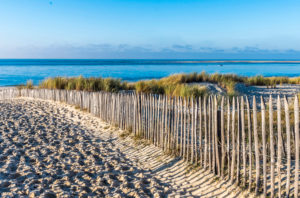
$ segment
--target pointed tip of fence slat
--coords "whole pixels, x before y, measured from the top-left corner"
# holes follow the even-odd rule
[[[264,100],[262,96],[260,96],[261,102],[261,106],[262,110],[265,110],[265,105]]]
[[[284,105],[286,110],[288,110],[288,100],[285,94],[284,99]]]
[[[257,97],[253,96],[253,108],[256,108],[256,98]]]

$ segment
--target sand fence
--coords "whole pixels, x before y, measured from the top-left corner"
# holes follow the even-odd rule
[[[67,103],[90,113],[115,126],[134,134],[136,138],[142,138],[161,148],[167,153],[180,157],[192,164],[209,170],[224,180],[228,180],[232,183],[261,195],[274,197],[280,195],[299,197],[299,101],[296,95],[291,105],[285,98],[278,97],[276,106],[272,101],[271,96],[266,102],[263,97],[257,98],[237,97],[211,96],[199,98],[190,98],[172,97],[161,95],[126,93],[89,92],[81,91],[34,89],[21,89],[7,88],[0,90],[0,99],[8,99],[21,96]]]

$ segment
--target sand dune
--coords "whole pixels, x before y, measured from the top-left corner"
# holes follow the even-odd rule
[[[227,197],[246,196],[247,192],[241,192],[239,188],[222,181],[217,181],[214,175],[202,170],[196,170],[179,159],[164,155],[162,151],[152,145],[146,145],[129,137],[122,138],[124,131],[112,127],[87,113],[84,113],[64,104],[28,99],[13,99],[15,100],[0,101],[0,193],[2,197],[8,196],[51,197],[85,197],[89,196],[112,197]]]

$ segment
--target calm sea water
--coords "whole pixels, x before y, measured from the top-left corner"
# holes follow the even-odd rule
[[[209,73],[232,73],[245,76],[253,76],[257,75],[272,76],[287,76],[291,77],[296,76],[300,76],[300,63],[207,63],[199,62],[196,60],[189,61],[183,60],[4,60],[4,59],[0,61],[0,86],[7,86],[21,84],[31,79],[36,85],[40,81],[48,77],[62,76],[69,77],[82,75],[86,77],[109,77],[120,78],[129,81],[135,81],[145,79],[161,78],[176,73],[183,73],[200,72],[205,71]]]

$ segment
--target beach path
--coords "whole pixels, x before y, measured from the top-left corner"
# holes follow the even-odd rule
[[[17,99],[0,101],[0,197],[19,195],[34,197],[40,196],[47,197],[72,197],[77,196],[122,197],[231,197],[246,196],[245,192],[223,180],[218,180],[209,172],[191,166],[179,159],[170,156],[164,155],[161,149],[140,140],[125,136],[127,133],[105,123],[88,113],[80,111],[66,104],[21,98]]]

